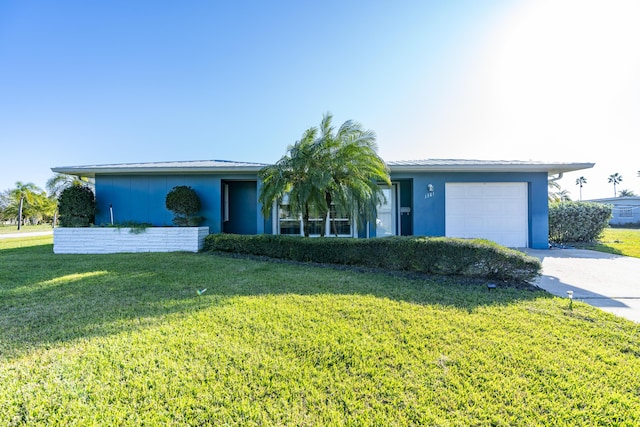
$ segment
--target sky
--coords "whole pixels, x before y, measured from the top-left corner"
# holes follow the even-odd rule
[[[613,197],[613,186],[606,181],[615,172],[624,178],[617,189],[629,189],[640,195],[640,48],[640,2],[633,0],[571,0],[323,1],[120,1],[98,2],[76,1],[0,0],[0,192],[14,187],[16,181],[31,182],[44,189],[52,167],[180,160],[226,160],[275,163],[308,127],[317,126],[326,112],[332,112],[336,126],[351,119],[376,132],[380,156],[387,160],[416,160],[429,158],[593,162],[596,167],[566,174],[558,183],[577,201],[579,195],[576,178],[586,177],[582,199]]]

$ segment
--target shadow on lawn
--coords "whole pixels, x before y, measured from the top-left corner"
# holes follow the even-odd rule
[[[520,289],[499,284],[496,290],[488,290],[486,281],[424,276],[405,277],[401,274],[389,274],[220,256],[208,254],[176,253],[165,254],[53,255],[51,244],[16,249],[0,250],[0,263],[3,267],[0,273],[0,359],[17,357],[33,349],[74,340],[109,335],[166,321],[167,314],[196,312],[229,303],[232,298],[272,295],[364,295],[421,305],[453,306],[470,312],[481,306],[510,304],[517,301],[552,297],[545,292]],[[207,288],[200,297],[196,291]]]

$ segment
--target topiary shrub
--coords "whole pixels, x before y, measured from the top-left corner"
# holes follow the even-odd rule
[[[96,201],[93,191],[88,187],[80,185],[74,185],[63,190],[58,199],[59,224],[63,227],[87,227],[94,223],[96,208]]]
[[[190,186],[176,186],[167,194],[165,202],[166,208],[174,213],[173,223],[179,226],[198,226],[205,218],[196,215],[199,211],[201,207],[201,202],[195,191]]]
[[[508,280],[522,282],[532,279],[538,275],[542,266],[538,259],[483,239],[473,239],[406,237],[402,236],[374,239],[303,238],[298,236],[211,234],[205,238],[205,251],[229,252],[298,261],[348,265],[377,268],[393,271],[406,271],[442,275],[454,275],[478,278]]]
[[[606,227],[607,227],[612,215],[612,206],[598,203],[564,201],[566,202],[557,202],[549,204],[549,241],[555,243],[582,242],[591,242],[598,238]]]

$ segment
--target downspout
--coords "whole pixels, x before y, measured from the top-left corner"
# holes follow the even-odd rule
[[[554,182],[559,180],[562,179],[563,175],[563,172],[559,172],[557,176],[558,177],[548,179],[548,182]]]

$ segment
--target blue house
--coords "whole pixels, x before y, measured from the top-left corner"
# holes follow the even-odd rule
[[[514,161],[455,160],[388,161],[391,173],[392,187],[384,186],[387,203],[378,207],[376,223],[359,224],[355,218],[338,216],[336,211],[330,213],[326,234],[342,237],[375,237],[397,235],[442,236],[470,238],[477,237],[489,239],[510,247],[548,248],[548,182],[551,177],[560,177],[564,173],[593,167],[594,163],[555,163]],[[207,161],[169,162],[61,167],[52,168],[53,172],[94,178],[97,207],[96,225],[109,224],[111,210],[115,223],[134,222],[165,226],[172,225],[173,214],[165,208],[165,196],[174,186],[187,185],[196,191],[202,202],[201,214],[212,233],[261,234],[300,234],[302,230],[301,219],[290,214],[286,198],[272,207],[270,216],[263,217],[258,201],[260,183],[257,172],[266,164],[212,160]],[[318,217],[313,226],[314,233],[319,235],[323,223]]]
[[[640,197],[636,196],[620,196],[622,197],[604,198],[588,200],[590,202],[612,205],[612,217],[609,223],[612,225],[622,226],[627,225],[640,225]]]

